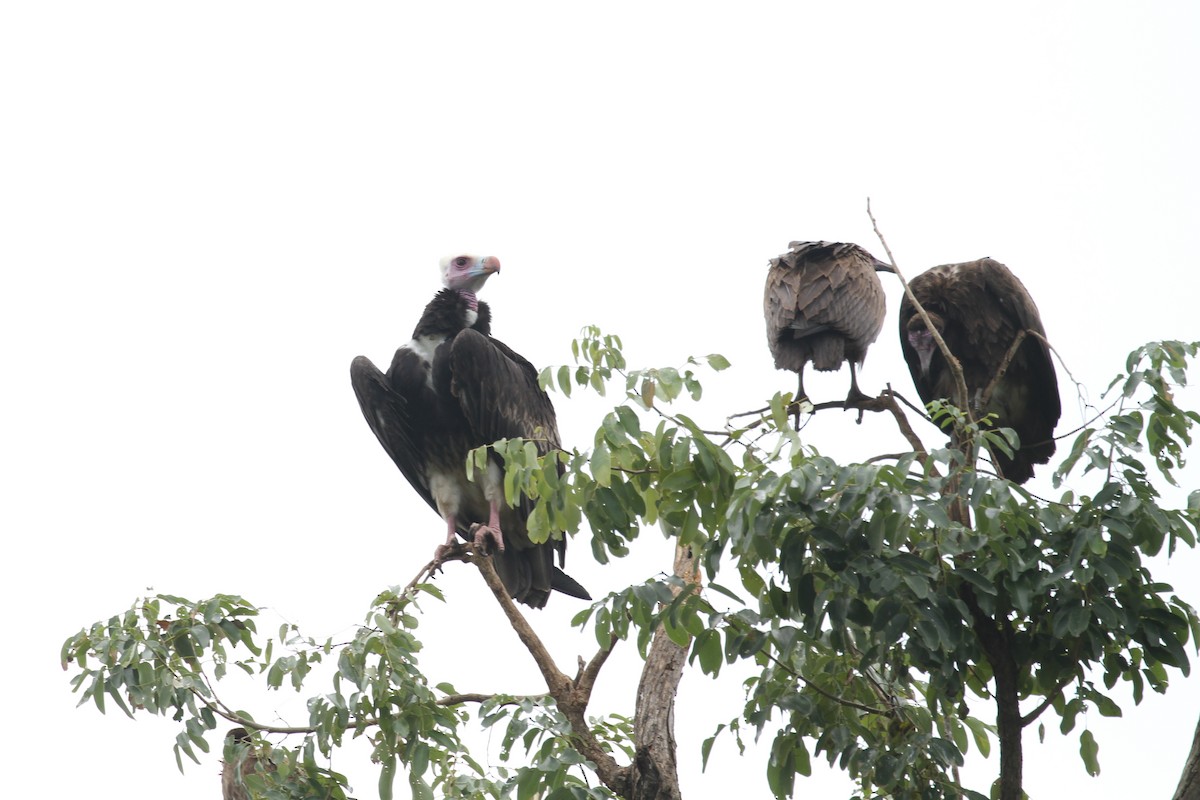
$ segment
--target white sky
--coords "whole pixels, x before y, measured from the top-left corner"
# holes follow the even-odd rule
[[[216,758],[179,776],[172,757],[173,723],[77,709],[57,664],[60,641],[83,625],[120,611],[148,588],[195,597],[237,592],[317,636],[349,637],[378,589],[409,580],[441,537],[441,524],[409,489],[364,425],[348,383],[348,362],[360,352],[386,364],[437,286],[436,259],[462,247],[500,256],[505,270],[486,287],[498,335],[539,365],[565,363],[570,339],[588,322],[624,336],[631,362],[655,366],[718,350],[735,368],[709,381],[712,421],[795,385],[770,365],[760,312],[765,263],[795,239],[852,240],[883,256],[863,210],[868,195],[900,264],[910,275],[935,264],[992,256],[1010,265],[1038,300],[1050,337],[1094,401],[1132,348],[1152,338],[1200,338],[1195,270],[1200,5],[1077,3],[998,9],[977,4],[683,4],[424,4],[205,3],[7,3],[0,12],[0,331],[3,343],[3,523],[9,547],[2,592],[9,619],[2,669],[13,796],[217,796]],[[1124,720],[1085,719],[1099,739],[1103,776],[1089,780],[1077,756],[1078,735],[1026,735],[1026,788],[1032,797],[1167,797],[1175,786],[1200,709],[1200,676],[1136,707],[1123,695]],[[476,578],[461,568],[444,579],[449,605],[427,604],[422,661],[430,677],[466,691],[541,692],[538,678]],[[737,673],[714,683],[697,673],[685,677],[677,710],[685,797],[766,796],[765,752],[716,748],[707,775],[699,775],[699,742],[741,709]],[[577,540],[567,566],[597,596],[670,566],[668,546],[650,531],[626,564],[600,568]],[[856,427],[849,418],[819,417],[805,432],[826,452],[845,459],[898,449],[899,437],[878,419]],[[862,374],[863,389],[912,389],[893,334],[897,288],[889,282],[890,319]],[[558,596],[535,621],[567,668],[595,645],[566,626],[581,604]],[[604,675],[592,711],[631,713],[637,664],[624,645]],[[606,405],[557,399],[564,441],[585,448]],[[304,721],[296,699],[229,689],[262,720]],[[363,799],[374,795],[377,774],[357,745],[335,762]],[[1161,572],[1194,603],[1197,554],[1186,551]],[[850,782],[835,773],[799,784],[798,797],[847,797]],[[996,756],[968,767],[968,785],[982,790],[999,770]],[[813,395],[842,396],[848,375],[813,377]],[[1066,378],[1061,433],[1083,421]]]

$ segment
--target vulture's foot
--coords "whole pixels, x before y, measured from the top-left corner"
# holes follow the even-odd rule
[[[801,395],[795,399],[791,405],[790,409],[792,413],[794,425],[794,430],[799,431],[801,428],[802,415],[807,412],[811,413],[815,407],[812,401],[805,395]]]
[[[494,544],[496,549],[503,553],[505,549],[502,533],[498,525],[493,526],[475,523],[470,530],[474,545],[478,552],[489,553],[493,550],[490,544]]]
[[[862,424],[865,412],[863,404],[873,399],[858,389],[856,385],[853,384],[845,400],[845,405],[847,409],[858,408],[857,424]]]
[[[845,401],[848,406],[852,405],[856,405],[872,399],[855,386],[852,387],[847,396]]]

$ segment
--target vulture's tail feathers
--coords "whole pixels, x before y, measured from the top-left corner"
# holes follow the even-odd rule
[[[588,591],[580,584],[557,567],[553,567],[551,577],[551,588],[566,595],[585,600],[590,600],[592,599]]]

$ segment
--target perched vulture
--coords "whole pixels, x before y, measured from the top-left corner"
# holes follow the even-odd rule
[[[987,257],[973,262],[937,266],[914,278],[909,286],[954,355],[961,362],[970,403],[978,414],[997,414],[997,425],[1015,430],[1021,442],[1012,459],[993,451],[993,461],[1004,478],[1022,484],[1033,476],[1033,465],[1047,463],[1055,450],[1053,431],[1061,413],[1056,374],[1038,310],[1026,288],[1006,266]],[[921,399],[927,403],[937,398],[957,403],[955,381],[930,331],[906,296],[900,306],[899,321],[901,347]],[[1022,331],[1028,332],[1001,375],[1006,355]],[[994,380],[990,398],[982,396]]]
[[[440,558],[460,535],[483,550],[491,550],[496,570],[513,599],[538,609],[545,605],[551,590],[590,600],[586,590],[554,565],[554,553],[562,564],[567,543],[562,539],[536,544],[529,540],[525,523],[533,505],[527,498],[513,509],[504,502],[504,467],[495,454],[471,482],[465,468],[468,452],[502,438],[522,437],[534,441],[541,455],[561,448],[555,414],[549,397],[539,388],[536,369],[524,358],[490,335],[490,308],[475,296],[489,277],[501,269],[495,257],[461,255],[443,258],[441,266],[444,287],[428,304],[409,341],[397,350],[386,374],[365,357],[355,357],[350,369],[352,386],[369,427],[410,484],[446,523],[446,542],[434,551]]]
[[[245,728],[239,727],[230,730],[226,735],[226,754],[233,756],[224,762],[222,769],[222,800],[250,800],[250,795],[244,783],[245,776],[253,774],[258,759],[251,748],[252,740]]]
[[[855,364],[862,364],[868,348],[876,339],[882,327],[885,311],[885,295],[876,271],[894,271],[860,247],[852,243],[820,242],[790,242],[790,251],[770,261],[765,290],[764,307],[769,346],[777,368],[795,371],[799,377],[797,400],[804,398],[803,371],[808,362],[820,371],[836,371],[845,361],[850,364],[851,386],[846,402],[867,399],[857,386]]]

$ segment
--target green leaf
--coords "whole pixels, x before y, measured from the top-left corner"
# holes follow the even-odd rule
[[[414,771],[409,773],[409,781],[413,800],[434,800],[434,795],[432,789],[421,776]],[[384,800],[382,790],[381,791],[381,800]]]
[[[697,637],[694,644],[693,651],[698,656],[703,673],[715,676],[719,672],[723,657],[720,633],[713,629],[705,629]]]
[[[1084,763],[1086,770],[1090,776],[1095,777],[1100,774],[1100,766],[1098,760],[1098,752],[1099,748],[1091,731],[1086,729],[1081,733],[1080,740],[1080,756]]]
[[[603,487],[609,486],[611,482],[611,456],[608,446],[604,441],[600,441],[595,446],[589,462],[589,468],[596,483]]]
[[[716,371],[721,371],[730,367],[730,363],[723,355],[714,353],[707,356],[707,360],[710,367]]]
[[[383,761],[381,768],[378,786],[380,800],[392,800],[393,796],[395,774],[396,772],[396,759],[394,755],[388,755]]]

